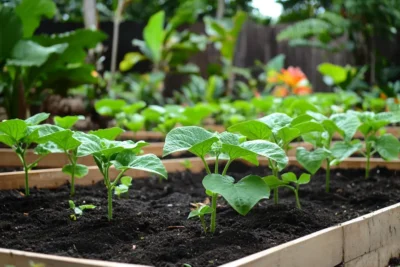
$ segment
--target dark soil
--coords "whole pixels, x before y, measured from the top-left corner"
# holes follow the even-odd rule
[[[399,267],[400,265],[400,258],[394,258],[390,259],[388,267]]]
[[[106,193],[102,182],[90,187],[78,187],[75,202],[78,206],[84,203],[97,205],[96,209],[87,211],[76,221],[70,221],[68,185],[55,190],[45,190],[31,189],[32,196],[28,198],[21,197],[18,191],[0,191],[0,247],[68,256],[159,266],[181,266],[185,263],[195,266],[216,266],[280,244],[395,203],[400,202],[400,180],[397,173],[383,169],[373,169],[371,173],[371,178],[367,180],[363,179],[364,171],[332,170],[332,193],[328,194],[324,192],[324,173],[318,173],[313,177],[310,185],[301,186],[300,193],[303,210],[296,209],[292,192],[280,189],[280,204],[274,207],[271,200],[262,201],[245,217],[239,215],[220,198],[218,207],[217,230],[214,236],[204,235],[198,221],[193,219],[187,220],[191,202],[205,201],[206,197],[201,181],[204,174],[193,175],[189,172],[170,175],[169,180],[161,183],[155,178],[135,180],[127,198],[114,200],[114,221],[108,222],[106,218]],[[238,179],[250,173],[265,175],[265,168],[250,168],[239,163],[231,166],[231,175]],[[295,167],[290,170],[300,172]]]

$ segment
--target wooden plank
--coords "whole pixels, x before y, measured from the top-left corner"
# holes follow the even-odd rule
[[[348,264],[344,266],[371,266],[382,267],[386,266],[390,257],[399,255],[400,251],[400,221],[400,203],[395,205],[394,205],[355,219],[342,224],[344,235],[344,262]],[[381,263],[382,257],[386,258],[384,264]],[[380,249],[385,247],[385,250]]]
[[[5,266],[10,265],[17,267],[31,267],[30,263],[33,262],[38,264],[40,263],[45,264],[45,267],[146,267],[143,265],[129,264],[96,260],[82,259],[52,255],[15,250],[0,248],[0,262],[1,266]]]
[[[294,267],[314,266],[323,267],[333,267],[341,263],[343,258],[343,232],[341,226],[334,226],[297,239],[283,244],[246,257],[223,265],[220,267],[258,267],[271,266]]]

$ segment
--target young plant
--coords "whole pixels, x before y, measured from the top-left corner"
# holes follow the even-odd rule
[[[43,150],[35,150],[35,153],[40,156],[34,161],[28,164],[26,157],[26,153],[29,147],[34,143],[40,143],[45,141],[44,139],[48,135],[61,130],[59,127],[46,124],[38,125],[49,117],[49,114],[45,113],[39,113],[25,120],[15,119],[7,120],[0,122],[0,141],[6,145],[11,147],[17,155],[21,162],[25,173],[25,195],[30,196],[28,172],[36,166],[41,159],[50,152]]]
[[[281,175],[281,179],[280,179],[275,176],[271,175],[263,178],[263,179],[271,189],[276,189],[281,187],[288,188],[294,192],[295,197],[296,201],[296,205],[298,209],[301,209],[301,205],[299,195],[299,189],[300,185],[307,184],[310,182],[311,175],[306,173],[300,174],[302,175],[298,178],[293,172],[289,172]]]
[[[75,205],[74,201],[70,200],[69,201],[69,206],[70,208],[74,213],[70,215],[70,219],[74,221],[76,221],[78,217],[82,216],[83,215],[83,211],[86,210],[91,209],[95,209],[96,207],[95,205],[87,204],[82,205],[78,206]]]
[[[112,204],[112,200],[113,190],[121,191],[121,187],[118,185],[121,180],[123,185],[127,186],[127,178],[122,179],[127,170],[132,169],[145,171],[159,175],[166,179],[167,177],[167,173],[160,159],[152,154],[143,155],[139,156],[142,147],[147,145],[147,143],[142,141],[135,143],[132,141],[117,141],[113,140],[123,131],[119,128],[110,128],[112,129],[99,130],[88,134],[80,132],[74,133],[73,137],[82,143],[78,148],[77,156],[85,156],[92,155],[103,177],[107,191],[108,207],[108,220],[111,221],[113,217]],[[114,179],[110,176],[114,173],[117,174]],[[115,169],[110,169],[113,165]]]
[[[212,133],[200,127],[194,126],[188,126],[174,129],[167,134],[163,151],[163,157],[172,153],[182,151],[187,151],[195,155],[201,159],[204,165],[207,174],[203,180],[203,186],[205,187],[207,195],[211,196],[211,218],[209,232],[214,233],[216,228],[217,202],[218,195],[221,195],[240,215],[245,215],[262,199],[269,197],[269,188],[265,182],[259,176],[253,175],[249,175],[241,179],[239,182],[235,183],[235,179],[226,174],[232,162],[239,159],[247,161],[253,164],[258,165],[257,155],[262,155],[268,157],[277,162],[287,164],[288,160],[283,150],[275,144],[270,142],[261,140],[251,141],[245,141],[245,137],[227,132],[221,133]],[[213,172],[211,170],[206,159],[207,154],[214,156],[212,161],[215,165]],[[227,161],[221,173],[219,169],[220,160]]]
[[[194,206],[194,207],[188,216],[188,219],[197,217],[200,221],[202,226],[205,233],[207,233],[208,228],[207,227],[204,217],[207,214],[212,214],[212,210],[213,211],[211,207],[202,203],[196,203],[191,205]]]
[[[361,122],[361,124],[358,129],[361,133],[363,135],[365,144],[363,148],[360,152],[367,160],[365,171],[365,178],[368,178],[370,174],[370,158],[377,152],[384,160],[388,161],[398,159],[400,147],[400,143],[398,139],[391,134],[387,134],[379,135],[378,134],[385,126],[391,123],[396,123],[400,121],[400,114],[395,112],[384,112],[376,114],[372,112],[359,112],[349,111],[349,113],[357,115]]]
[[[228,128],[229,131],[234,132],[238,132],[246,137],[250,140],[263,140],[271,142],[284,151],[288,150],[290,142],[295,139],[306,133],[313,132],[322,132],[323,128],[319,123],[313,122],[308,119],[301,117],[294,119],[282,113],[275,113],[256,120],[251,120],[234,125]],[[283,170],[288,163],[288,162],[285,152],[284,155],[276,160],[275,158],[267,156],[269,163],[269,167],[272,171],[272,175],[279,179],[279,172]],[[278,187],[274,189],[274,203],[278,205],[279,195]]]
[[[319,123],[323,126],[324,130],[323,132],[313,132],[302,135],[303,140],[312,144],[314,148],[311,152],[302,147],[298,147],[296,151],[296,159],[306,170],[312,174],[315,174],[320,168],[323,162],[326,161],[326,172],[325,191],[330,193],[330,166],[338,164],[360,149],[363,145],[357,140],[351,141],[360,123],[356,116],[349,114],[334,114],[329,118],[321,114],[308,111],[303,117]],[[338,141],[334,143],[332,141],[335,133],[340,134],[344,139],[344,141]]]
[[[74,132],[68,129],[72,128],[77,121],[84,118],[83,116],[72,116],[60,117],[56,116],[54,119],[56,125],[61,127],[65,129],[48,135],[42,139],[43,144],[36,147],[35,151],[46,151],[49,153],[64,153],[67,157],[69,161],[69,164],[67,164],[63,167],[62,172],[67,174],[71,177],[70,194],[71,197],[75,195],[75,178],[82,178],[88,174],[88,168],[84,165],[77,163],[78,157],[77,152],[78,148],[81,143],[72,136]]]

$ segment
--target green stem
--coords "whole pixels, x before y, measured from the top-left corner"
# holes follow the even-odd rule
[[[29,196],[30,195],[29,182],[29,175],[28,177],[29,168],[26,163],[25,156],[25,152],[22,152],[22,154],[17,154],[23,166],[24,171],[25,175],[25,196]]]
[[[298,192],[298,188],[294,190],[295,197],[296,201],[296,207],[301,210],[301,206]]]
[[[201,222],[201,224],[205,233],[207,233],[207,229],[204,217],[203,215],[200,215],[199,218]]]
[[[75,194],[75,172],[76,162],[76,158],[72,156],[68,153],[66,153],[69,160],[72,166],[71,176],[71,180],[70,195],[72,198]]]
[[[371,148],[371,147],[370,143],[367,143],[366,146],[366,160],[367,160],[366,164],[365,173],[365,177],[366,179],[369,178],[370,168],[370,164],[371,150],[370,152]]]
[[[112,205],[112,188],[110,187],[111,188],[107,188],[108,198],[108,220],[111,221],[113,216]]]
[[[214,172],[216,174],[218,174],[219,170],[219,154],[217,154],[216,157],[215,165]]]
[[[232,162],[230,159],[225,166],[223,170],[222,175],[226,175],[227,172],[229,167]]]
[[[212,211],[211,218],[210,229],[211,233],[214,233],[216,228],[216,215],[217,202],[218,194],[214,193],[212,195]]]
[[[326,184],[325,189],[326,193],[329,193],[330,191],[330,162],[328,158],[326,161],[327,166],[326,164]]]
[[[278,187],[274,189],[274,204],[277,205],[279,201],[279,191]],[[272,171],[273,171],[273,175],[279,179],[278,175],[279,175],[277,168],[273,165],[271,166],[273,166]]]
[[[201,159],[205,167],[207,174],[211,174],[210,168],[209,167],[207,163],[204,158],[205,157],[201,157]]]

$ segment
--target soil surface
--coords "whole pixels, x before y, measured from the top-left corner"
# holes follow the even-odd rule
[[[168,181],[159,182],[158,178],[142,179],[134,180],[129,195],[124,198],[114,198],[114,221],[108,222],[106,216],[106,192],[103,184],[99,183],[89,187],[77,187],[77,196],[73,199],[78,206],[84,203],[97,205],[97,209],[84,211],[83,215],[75,221],[70,220],[69,216],[73,212],[68,208],[69,190],[68,184],[56,190],[32,189],[30,198],[22,197],[18,191],[0,191],[0,247],[60,255],[157,266],[182,266],[186,263],[192,266],[217,266],[243,257],[362,215],[389,205],[400,202],[400,180],[397,172],[374,168],[371,172],[371,178],[364,180],[364,170],[332,170],[332,193],[324,193],[324,173],[320,172],[313,176],[311,183],[300,188],[302,210],[296,210],[293,193],[284,189],[280,189],[280,205],[273,205],[272,200],[263,200],[245,217],[239,215],[221,198],[218,203],[217,230],[214,236],[204,235],[198,219],[187,220],[191,202],[202,202],[207,198],[201,183],[204,174],[192,174],[188,171],[170,175]],[[250,174],[265,175],[269,173],[265,168],[252,168],[239,163],[232,165],[230,175],[238,179]],[[289,168],[293,171],[300,173],[298,168]]]
[[[390,259],[388,267],[399,267],[400,265],[400,258],[394,258]]]

